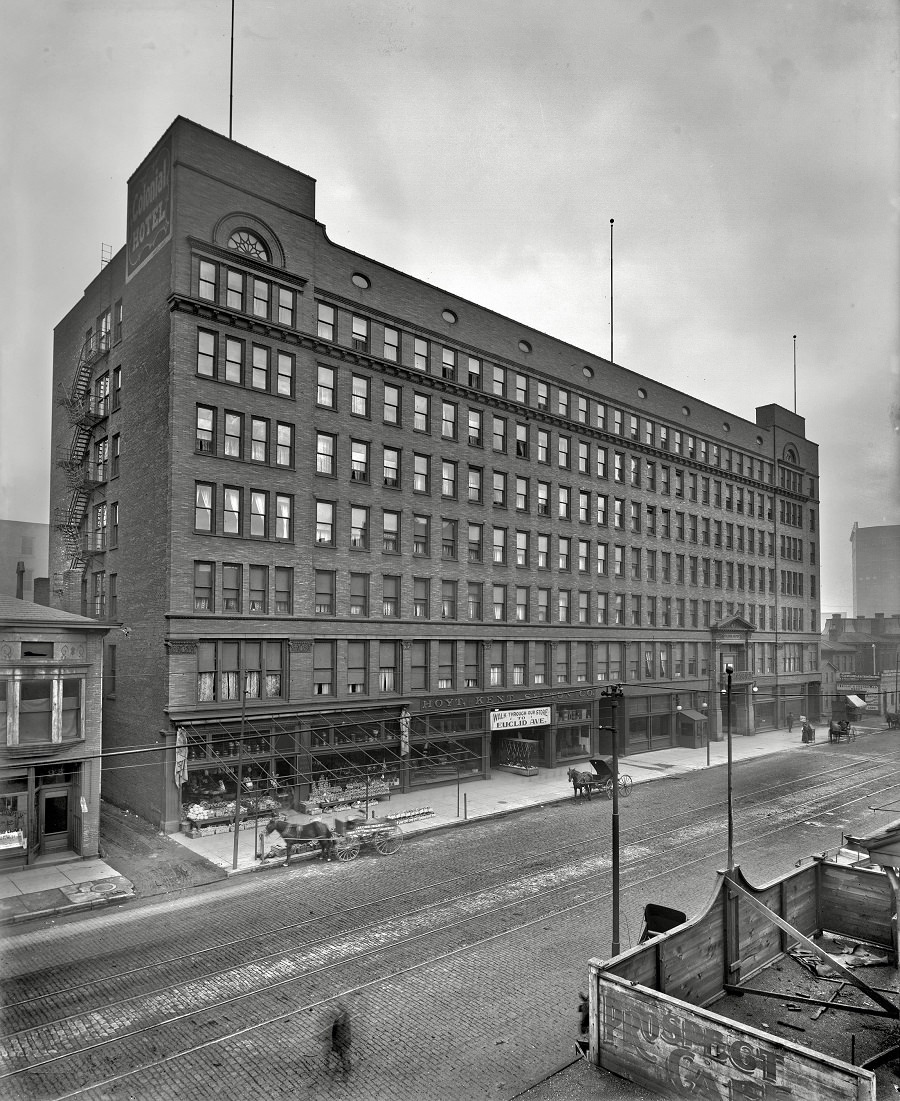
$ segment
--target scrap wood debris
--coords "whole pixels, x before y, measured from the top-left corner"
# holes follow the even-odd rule
[[[842,951],[837,954],[831,954],[830,958],[839,966],[847,968],[856,968],[878,966],[886,966],[889,962],[888,955],[875,952],[857,943],[848,951],[845,946],[841,944]],[[818,977],[830,975],[834,969],[825,961],[815,954],[796,948],[788,948],[788,954],[808,970],[812,974]]]

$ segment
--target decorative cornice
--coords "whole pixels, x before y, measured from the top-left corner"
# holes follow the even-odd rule
[[[292,654],[296,653],[305,654],[311,653],[313,648],[312,640],[308,639],[293,639],[289,641],[289,649]]]
[[[187,655],[196,654],[198,645],[196,640],[172,639],[167,639],[164,643],[169,654],[174,655]]]

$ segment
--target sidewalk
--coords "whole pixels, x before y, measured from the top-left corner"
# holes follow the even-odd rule
[[[463,823],[511,813],[525,808],[573,798],[573,789],[567,778],[568,767],[591,771],[589,762],[581,760],[528,777],[497,770],[489,780],[424,788],[369,804],[369,817],[380,817],[422,809],[434,811],[430,816],[399,823],[405,836],[453,827]],[[44,858],[31,868],[0,874],[0,924],[86,910],[103,909],[136,897],[131,883],[101,859],[53,863]],[[195,839],[180,833],[171,838],[227,871],[229,875],[261,871],[284,862],[281,858],[263,863],[255,858],[256,831],[252,823],[238,833],[238,865],[234,866],[234,835],[231,831]],[[670,776],[681,775],[707,767],[707,746],[698,749],[670,748],[619,759],[620,773],[630,775],[635,785]],[[734,763],[783,751],[803,749],[798,726],[792,733],[776,730],[731,739]],[[709,745],[710,767],[721,766],[727,762],[727,741]],[[858,727],[862,736],[886,729],[878,720]],[[312,816],[288,811],[287,820],[301,824],[312,820]],[[260,845],[266,850],[270,847],[264,836],[267,814],[259,820]],[[827,742],[827,728],[819,726],[817,743]],[[333,827],[334,814],[321,814],[320,818]]]

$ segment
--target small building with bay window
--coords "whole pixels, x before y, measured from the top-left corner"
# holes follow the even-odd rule
[[[37,862],[98,855],[99,823],[103,640],[110,627],[98,621],[0,594],[0,816],[0,868],[22,867]]]

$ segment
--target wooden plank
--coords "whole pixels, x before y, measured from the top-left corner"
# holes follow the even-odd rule
[[[840,964],[824,950],[766,907],[739,884],[733,880],[729,880],[729,886],[741,900],[745,901],[752,907],[767,914],[770,921],[783,928],[796,940],[824,961],[845,980],[856,986],[879,1005],[886,1009],[890,1017],[900,1017],[900,1009],[892,1002],[862,980],[850,969]]]
[[[593,972],[591,990],[590,1062],[626,1078],[647,1090],[668,1097],[690,1097],[710,1099],[746,1097],[763,1098],[790,1097],[792,1101],[875,1101],[875,1074],[794,1043],[654,991],[632,986],[612,975]]]

